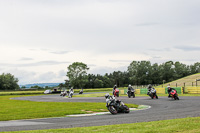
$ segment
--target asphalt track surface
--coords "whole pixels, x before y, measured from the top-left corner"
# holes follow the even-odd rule
[[[170,98],[164,97],[159,97],[159,99],[152,99],[149,97],[136,97],[137,98],[119,97],[119,99],[125,103],[132,103],[142,105],[148,105],[152,107],[146,110],[132,111],[127,114],[119,114],[115,115],[109,114],[92,116],[74,117],[64,117],[52,118],[36,119],[24,120],[4,121],[0,121],[0,131],[10,131],[29,130],[52,129],[64,128],[81,127],[95,126],[108,125],[128,123],[132,123],[143,122],[163,120],[169,119],[173,119],[189,117],[200,117],[200,97],[180,97],[180,100],[176,101]],[[105,97],[85,98],[74,97],[72,98],[63,98],[58,95],[43,95],[41,96],[19,97],[14,99],[23,100],[38,101],[53,102],[51,101],[58,102],[105,102]]]

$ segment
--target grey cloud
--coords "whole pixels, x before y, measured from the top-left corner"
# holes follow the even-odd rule
[[[29,60],[33,60],[33,58],[30,58],[24,57],[19,60],[25,61]]]
[[[70,52],[71,51],[65,51],[67,50],[63,51],[57,51],[59,50],[55,51],[54,49],[54,51],[49,49],[43,48],[40,50],[43,51],[49,52],[55,54],[66,54]]]
[[[190,46],[178,46],[174,47],[174,48],[185,51],[200,51],[200,46],[192,46],[188,45]]]

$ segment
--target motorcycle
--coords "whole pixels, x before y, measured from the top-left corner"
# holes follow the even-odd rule
[[[114,96],[120,97],[119,96],[119,89],[116,88],[114,91]]]
[[[154,98],[158,99],[158,97],[156,93],[156,91],[153,87],[148,93],[148,94],[153,100]]]
[[[129,91],[128,89],[127,94],[129,98],[130,98],[132,95],[134,99],[135,97],[135,90],[133,89],[130,90]]]
[[[73,91],[69,91],[69,93],[68,98],[72,98],[74,92]]]
[[[179,98],[176,90],[172,90],[170,93],[172,99],[177,100],[179,100]]]
[[[106,99],[106,106],[110,113],[114,115],[114,114],[121,113],[129,113],[130,111],[128,107],[128,106],[125,105],[122,101],[118,100],[117,100],[113,97],[109,99]]]
[[[80,90],[79,94],[83,94],[83,90]]]
[[[69,93],[69,91],[65,91],[61,92],[60,96],[64,96],[63,97],[68,95]]]

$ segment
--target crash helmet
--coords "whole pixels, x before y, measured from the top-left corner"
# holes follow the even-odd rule
[[[114,85],[114,88],[117,88],[117,85]]]
[[[131,85],[130,83],[128,87],[131,87]]]
[[[170,89],[170,86],[167,86],[168,89]]]
[[[152,88],[152,85],[150,83],[147,88]]]
[[[110,97],[109,93],[106,93],[105,96],[106,99]]]

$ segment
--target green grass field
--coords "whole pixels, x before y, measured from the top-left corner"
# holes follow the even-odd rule
[[[84,114],[86,113],[107,111],[106,106],[105,108],[105,103],[78,103],[56,102],[38,102],[30,101],[12,100],[9,98],[16,97],[27,96],[35,94],[35,91],[24,91],[27,93],[17,91],[17,96],[12,92],[0,92],[0,102],[1,100],[0,109],[0,121],[12,120],[29,119],[39,118],[58,117],[64,117],[71,114]],[[107,126],[85,127],[79,128],[57,129],[43,130],[29,131],[27,132],[34,133],[55,133],[64,132],[69,133],[92,132],[99,132],[106,133],[104,132],[127,133],[148,133],[152,132],[159,133],[178,132],[185,133],[200,133],[200,116],[195,118],[189,118],[169,120],[158,121],[150,122],[146,122],[129,124],[111,125]],[[74,97],[104,97],[105,93],[97,93],[93,94],[74,95]],[[183,96],[200,96],[200,94],[179,94],[180,98]],[[130,107],[137,107],[137,105],[127,104]],[[158,96],[167,96],[167,94],[158,94]],[[37,95],[41,95],[44,91],[36,93]],[[18,131],[17,133],[24,133],[28,131]],[[149,96],[145,95],[136,95],[136,97],[141,96]],[[96,92],[100,92],[98,91],[102,89],[97,89]],[[119,96],[128,96],[124,94]],[[110,92],[113,90],[109,90]],[[114,130],[112,129],[117,128]]]
[[[0,109],[0,121],[12,120],[27,119],[41,118],[54,117],[63,117],[67,115],[74,114],[85,114],[89,112],[103,112],[107,111],[106,104],[107,103],[91,103],[65,102],[39,102],[31,101],[13,100],[9,98],[15,97],[19,97],[20,96],[16,96],[12,95],[14,96],[0,96],[0,102],[1,100]],[[127,104],[129,108],[130,107],[137,107],[138,105],[131,104]]]
[[[136,123],[128,124],[109,125],[105,126],[101,126],[85,127],[72,128],[62,129],[56,129],[40,130],[24,131],[6,132],[7,133],[28,133],[26,132],[33,133],[87,133],[92,133],[96,132],[101,133],[178,133],[199,133],[200,131],[200,117],[195,117],[193,118],[186,118],[169,120],[165,120],[149,122]]]
[[[1,91],[0,94],[0,96],[9,95],[33,95],[40,94],[44,94],[44,91]]]

